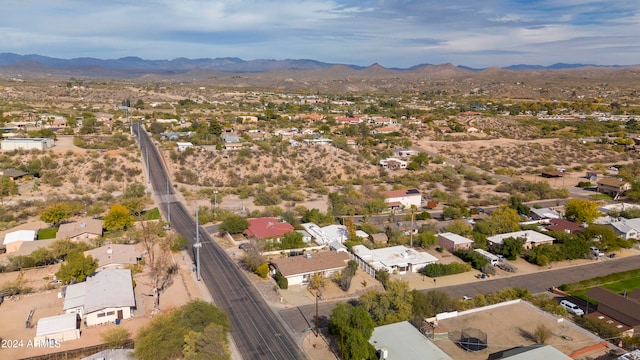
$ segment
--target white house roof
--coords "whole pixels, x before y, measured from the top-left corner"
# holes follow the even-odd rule
[[[488,237],[487,236],[487,241],[497,245],[502,244],[503,240],[509,238],[524,238],[527,243],[542,243],[552,241],[554,240],[554,238],[540,233],[532,230],[523,230],[525,231],[520,231],[508,233],[500,234]]]
[[[18,230],[5,235],[3,243],[5,245],[15,242],[24,241],[34,241],[36,237],[36,230]]]
[[[554,210],[550,208],[542,208],[538,209],[534,208],[530,208],[530,212],[534,213],[535,214],[540,218],[547,219],[559,219],[561,218],[561,214]]]
[[[78,328],[77,319],[77,315],[75,312],[66,314],[48,317],[40,318],[37,323],[36,332],[36,337],[45,336],[56,334],[63,332],[76,330]]]
[[[86,282],[83,282],[75,284],[69,285],[66,287],[64,301],[63,306],[63,310],[73,309],[83,307],[86,293]]]
[[[459,245],[463,244],[474,243],[474,241],[470,239],[464,237],[460,235],[449,232],[445,232],[447,233],[442,233],[438,235],[441,236],[453,242],[454,244]]]
[[[629,219],[621,218],[611,218],[609,225],[613,227],[617,232],[625,234],[633,230],[640,231],[640,218]]]
[[[374,328],[372,335],[369,341],[377,350],[386,349],[389,359],[398,359],[411,360],[416,359],[453,360],[443,351],[430,340],[423,335],[412,325],[407,321],[385,325]]]
[[[552,346],[548,345],[544,346],[532,346],[530,350],[527,350],[523,352],[519,352],[515,351],[513,355],[500,358],[502,360],[536,360],[540,359],[551,360],[568,360],[572,358],[563,353]]]
[[[349,238],[349,233],[345,225],[329,225],[322,228],[322,230],[326,236],[330,240],[329,243],[335,241],[339,241],[341,244]]]
[[[84,306],[84,313],[89,313],[106,308],[115,307],[135,307],[135,299],[133,291],[131,272],[129,269],[114,269],[101,271],[90,277],[83,283],[74,284],[67,287],[64,304],[65,310],[80,306]],[[83,290],[81,285],[84,285],[84,294],[82,294]],[[66,300],[69,296],[69,301]]]
[[[410,264],[415,265],[425,265],[437,262],[437,258],[425,252],[420,252],[401,245],[397,246],[375,249],[371,250],[362,245],[356,245],[352,247],[352,251],[358,256],[369,263],[373,267],[378,270],[384,267],[386,268],[397,267],[405,267]]]

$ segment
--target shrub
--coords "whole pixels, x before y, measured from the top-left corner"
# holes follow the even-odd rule
[[[481,269],[482,272],[489,275],[495,275],[496,273],[496,271],[495,266],[494,266],[489,263],[488,263],[484,265],[483,265]]]
[[[264,263],[256,267],[255,272],[258,275],[262,278],[267,278],[269,271],[269,267],[267,263]]]
[[[281,274],[282,273],[278,271],[275,275],[275,278],[276,282],[280,289],[288,289],[288,279]]]
[[[117,327],[112,329],[111,329],[101,333],[101,338],[109,349],[115,349],[122,348],[129,340],[129,333],[127,329],[123,327]]]
[[[421,271],[424,275],[431,277],[436,277],[449,275],[467,272],[471,269],[471,265],[464,263],[452,263],[448,264],[430,264],[424,267]]]
[[[500,262],[497,266],[501,269],[508,272],[513,273],[517,272],[517,267],[514,265],[510,263],[506,262]]]

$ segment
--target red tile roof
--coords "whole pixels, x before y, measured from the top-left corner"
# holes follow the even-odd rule
[[[283,236],[286,233],[294,230],[293,226],[286,222],[279,220],[275,218],[266,217],[262,218],[248,219],[249,226],[244,232],[247,237],[254,237],[259,240],[264,239],[278,238]]]

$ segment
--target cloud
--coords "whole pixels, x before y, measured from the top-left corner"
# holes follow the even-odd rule
[[[367,65],[377,62],[388,67],[407,67],[422,63],[450,62],[478,67],[483,66],[505,65],[504,60],[519,63],[542,61],[546,64],[558,62],[593,62],[594,58],[604,64],[632,64],[638,62],[638,48],[630,35],[640,32],[640,3],[620,0],[454,0],[447,2],[416,0],[213,0],[126,0],[104,1],[69,0],[31,0],[4,4],[0,49],[18,53],[34,53],[65,58],[87,56],[106,58],[129,56],[160,59],[183,57],[218,57],[235,56],[247,59],[274,58],[311,58],[322,61]],[[590,54],[589,49],[610,49],[609,53]]]

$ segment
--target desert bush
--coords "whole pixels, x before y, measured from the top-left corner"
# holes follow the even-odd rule
[[[513,273],[517,272],[517,267],[514,265],[510,263],[506,262],[500,262],[497,266],[501,269],[508,272]]]
[[[495,275],[496,273],[496,271],[495,266],[494,266],[489,263],[488,263],[484,265],[483,265],[481,269],[482,272],[489,275]]]
[[[254,271],[256,274],[262,278],[267,278],[269,271],[269,267],[267,263],[263,263],[256,267]]]

